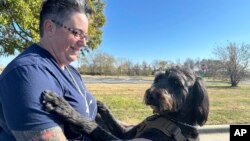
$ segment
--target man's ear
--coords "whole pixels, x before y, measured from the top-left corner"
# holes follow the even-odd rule
[[[50,37],[53,35],[56,29],[56,25],[49,19],[46,19],[43,24],[44,29],[44,33],[48,35]]]
[[[206,88],[204,83],[202,79],[197,77],[193,87],[194,100],[195,107],[194,116],[196,120],[197,123],[201,126],[205,124],[208,118],[209,110],[209,100]]]

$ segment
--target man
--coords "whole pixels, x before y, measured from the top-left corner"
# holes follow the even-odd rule
[[[78,135],[72,134],[66,125],[45,111],[40,100],[42,92],[48,89],[56,92],[61,96],[62,96],[82,115],[94,120],[96,115],[96,102],[93,96],[87,91],[79,74],[76,69],[69,65],[73,61],[75,61],[81,48],[86,46],[88,39],[88,19],[86,11],[85,0],[46,0],[43,3],[40,13],[40,35],[41,39],[38,43],[34,44],[29,47],[12,61],[8,65],[1,74],[0,79],[0,141],[63,141],[72,139],[77,140],[89,140],[84,134]]]

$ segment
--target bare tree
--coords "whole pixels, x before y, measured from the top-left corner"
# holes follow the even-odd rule
[[[249,68],[250,54],[250,45],[248,44],[244,44],[238,45],[235,43],[230,43],[225,47],[219,47],[215,48],[214,53],[223,63],[224,66],[227,71],[227,75],[230,79],[230,82],[232,87],[236,87],[241,80],[246,76],[246,73]]]
[[[108,75],[111,75],[115,69],[115,58],[113,56],[106,53],[100,52],[94,52],[96,53],[91,53],[85,56],[81,57],[80,62],[81,60],[81,66],[80,70],[83,70],[80,72],[84,72],[88,74]]]
[[[189,58],[188,58],[184,61],[183,65],[191,69],[194,69],[195,65],[195,61],[193,59]]]
[[[125,58],[117,58],[115,62],[115,67],[117,68],[116,73],[116,75],[121,76],[119,75],[124,75],[127,69],[124,64],[125,64],[126,60]]]
[[[164,60],[155,60],[152,62],[152,66],[154,70],[155,71],[164,71],[168,66],[168,62]]]
[[[145,61],[143,61],[141,65],[141,70],[142,68],[141,72],[142,70],[142,75],[147,76],[151,75],[152,74],[152,70],[150,65]]]
[[[210,77],[214,77],[221,79],[223,79],[228,76],[225,76],[226,72],[227,72],[224,66],[224,64],[221,60],[207,59],[203,59],[198,63],[200,64],[200,68],[199,73],[205,73],[205,76]]]

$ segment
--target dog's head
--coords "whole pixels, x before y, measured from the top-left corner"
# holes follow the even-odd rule
[[[195,125],[195,124],[202,125],[207,121],[209,109],[209,104],[207,92],[204,84],[201,78],[197,77],[193,71],[189,69],[176,66],[168,69],[164,73],[160,73],[156,76],[152,85],[149,89],[147,89],[145,93],[144,100],[147,105],[150,105],[155,113],[172,115],[179,116],[176,118],[183,118],[184,121],[189,123]]]

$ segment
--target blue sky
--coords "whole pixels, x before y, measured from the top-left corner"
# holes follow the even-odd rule
[[[157,59],[163,60],[169,60],[174,62],[178,60],[183,62],[186,58],[197,59],[204,59],[213,58],[213,49],[217,46],[224,46],[228,44],[228,42],[234,42],[239,44],[244,43],[250,44],[250,0],[106,0],[106,4],[105,15],[107,20],[106,24],[103,28],[103,42],[97,50],[110,54],[117,58],[123,58],[128,59],[136,63],[139,62],[146,61],[150,63]],[[5,65],[14,57],[6,58],[1,57],[0,63]]]
[[[151,62],[155,59],[161,59],[175,61],[179,60],[183,61],[187,58],[197,59],[196,58],[204,59],[213,58],[214,56],[212,52],[216,46],[225,46],[228,42],[245,43],[250,43],[250,0],[106,0],[107,4],[105,12],[107,22],[103,30],[104,32],[103,41],[98,50],[100,50],[118,57],[127,58],[136,62],[146,61]]]

